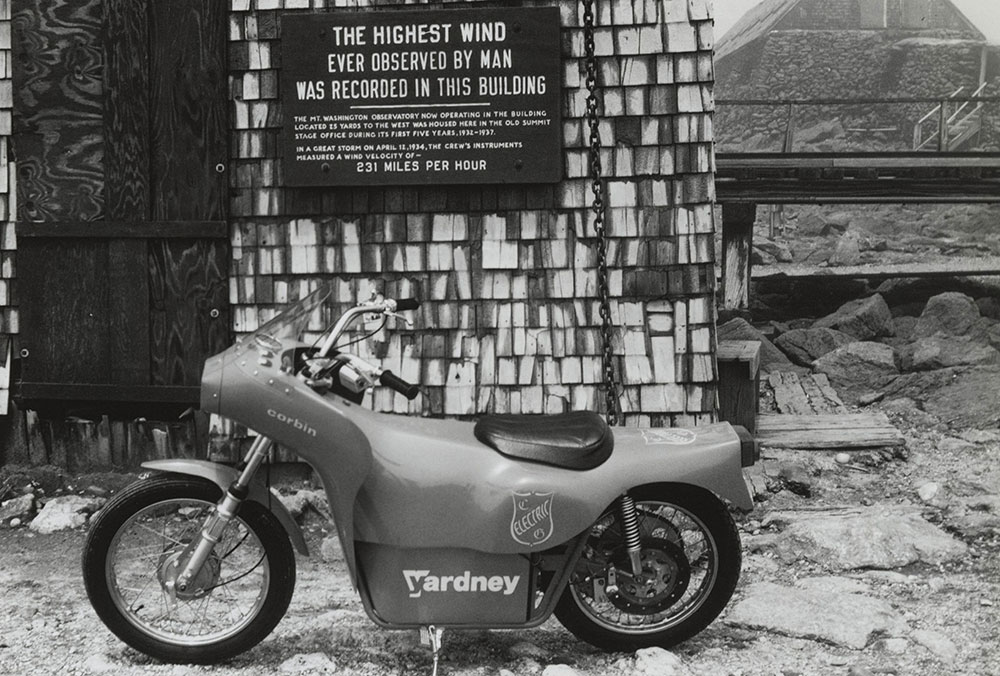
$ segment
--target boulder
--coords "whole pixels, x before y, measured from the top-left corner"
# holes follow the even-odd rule
[[[760,241],[754,240],[754,247],[765,253],[775,261],[781,263],[789,263],[793,261],[793,255],[787,244],[783,242],[777,242],[767,239],[760,238]]]
[[[929,299],[915,326],[914,333],[915,338],[929,337],[939,333],[947,335],[967,335],[976,327],[981,316],[979,309],[974,300],[965,294],[954,292],[947,292],[935,296]]]
[[[23,523],[31,518],[34,513],[34,507],[35,499],[33,494],[29,493],[19,497],[8,500],[0,504],[0,528],[10,526],[12,520],[17,520],[17,524]]]
[[[856,340],[853,336],[830,328],[812,328],[808,329],[793,329],[782,334],[775,340],[775,345],[787,355],[791,361],[803,366],[809,366],[818,358],[840,347]]]
[[[996,320],[1000,320],[1000,300],[991,296],[976,299],[976,304],[981,316]]]
[[[882,387],[887,399],[906,398],[913,400],[922,412],[956,429],[996,429],[1000,424],[1000,365],[991,365],[971,367],[955,367],[904,374]]]
[[[790,564],[803,558],[833,571],[868,569],[894,569],[920,562],[931,565],[939,565],[968,557],[968,546],[922,518],[919,506],[884,506],[874,508],[830,510],[805,514],[796,512],[774,512],[766,519],[764,525],[778,525],[784,528],[776,535],[761,536],[751,541],[751,549],[771,551],[782,561]]]
[[[779,371],[802,371],[802,369],[795,367],[784,353],[780,350],[758,330],[745,320],[741,318],[734,318],[718,326],[718,340],[740,340],[757,341],[761,342],[760,367],[762,372]]]
[[[861,250],[860,239],[857,233],[849,231],[841,236],[838,241],[833,253],[828,260],[829,266],[851,266],[859,264],[861,259]]]
[[[894,329],[892,313],[881,295],[877,294],[870,297],[851,301],[845,304],[832,314],[818,320],[814,323],[813,328],[832,328],[853,336],[859,340],[869,340],[883,336],[891,336]]]
[[[857,649],[864,649],[874,637],[881,634],[897,635],[905,630],[905,623],[888,602],[865,595],[822,590],[788,587],[770,582],[761,582],[748,585],[743,599],[732,608],[725,621],[730,624],[762,629],[784,635],[806,638]]]
[[[909,345],[899,348],[900,368],[906,372],[931,370],[958,366],[992,364],[1000,362],[1000,352],[990,346],[974,343],[969,336],[952,336],[941,333],[922,338]]]
[[[878,389],[889,382],[899,374],[893,348],[880,343],[861,341],[844,345],[824,355],[813,362],[813,368],[818,372],[826,374],[831,383],[845,401],[849,403],[855,403],[859,397]]]
[[[33,531],[45,534],[68,529],[76,528],[85,525],[89,515],[97,511],[107,501],[102,498],[72,495],[53,498],[47,501],[29,527]]]

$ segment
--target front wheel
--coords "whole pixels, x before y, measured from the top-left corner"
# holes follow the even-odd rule
[[[577,637],[605,650],[626,651],[655,646],[668,648],[700,632],[718,616],[733,594],[741,569],[741,547],[735,524],[724,504],[710,492],[693,486],[672,484],[641,487],[628,492],[636,504],[640,534],[642,574],[634,577],[617,505],[606,512],[592,527],[582,555],[554,611],[561,623]]]
[[[188,545],[199,537],[202,526],[222,495],[220,488],[207,480],[177,475],[161,475],[130,485],[97,515],[87,537],[82,559],[85,587],[95,611],[110,630],[131,647],[166,662],[211,663],[227,659],[253,647],[267,636],[285,613],[291,599],[295,577],[295,558],[286,533],[275,517],[263,505],[245,501],[199,573],[182,592],[170,583]]]

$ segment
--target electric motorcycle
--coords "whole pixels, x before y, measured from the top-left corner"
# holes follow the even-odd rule
[[[324,486],[350,578],[371,621],[387,629],[421,629],[437,656],[443,628],[533,628],[554,615],[577,637],[608,651],[673,645],[698,633],[716,618],[733,594],[741,568],[740,540],[728,505],[750,511],[753,503],[740,469],[758,459],[758,445],[744,429],[721,423],[694,428],[611,428],[597,413],[581,411],[552,415],[484,415],[475,422],[377,413],[361,404],[365,393],[379,382],[412,400],[420,388],[350,352],[352,324],[361,317],[386,319],[419,308],[419,301],[376,298],[348,307],[335,323],[330,321],[333,286],[322,286],[204,365],[201,408],[244,424],[259,434],[237,467],[186,458],[143,463],[156,473],[125,488],[94,517],[82,555],[86,593],[100,618],[121,640],[146,654],[167,662],[208,663],[224,660],[252,648],[273,630],[290,604],[295,578],[295,552],[309,553],[300,527],[258,474],[274,443],[292,450],[309,463]]]

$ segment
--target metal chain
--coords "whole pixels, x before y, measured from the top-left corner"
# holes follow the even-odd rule
[[[593,200],[591,209],[594,215],[594,227],[597,238],[597,269],[603,349],[602,356],[606,403],[606,417],[608,424],[614,426],[619,424],[619,398],[613,346],[613,327],[610,308],[610,288],[608,270],[606,229],[604,222],[605,215],[603,173],[601,154],[602,146],[599,125],[600,120],[597,84],[597,60],[596,56],[594,0],[582,0],[584,9],[584,44],[586,56],[586,85],[588,92],[586,111],[589,128],[589,153]]]

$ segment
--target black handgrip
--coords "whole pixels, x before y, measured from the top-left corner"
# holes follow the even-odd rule
[[[405,396],[408,400],[412,400],[416,398],[420,392],[417,385],[411,384],[400,378],[388,370],[384,370],[380,376],[380,383],[387,386]]]
[[[416,299],[411,298],[409,299],[400,299],[396,301],[396,311],[400,312],[404,311],[417,310],[420,306],[420,301]]]

